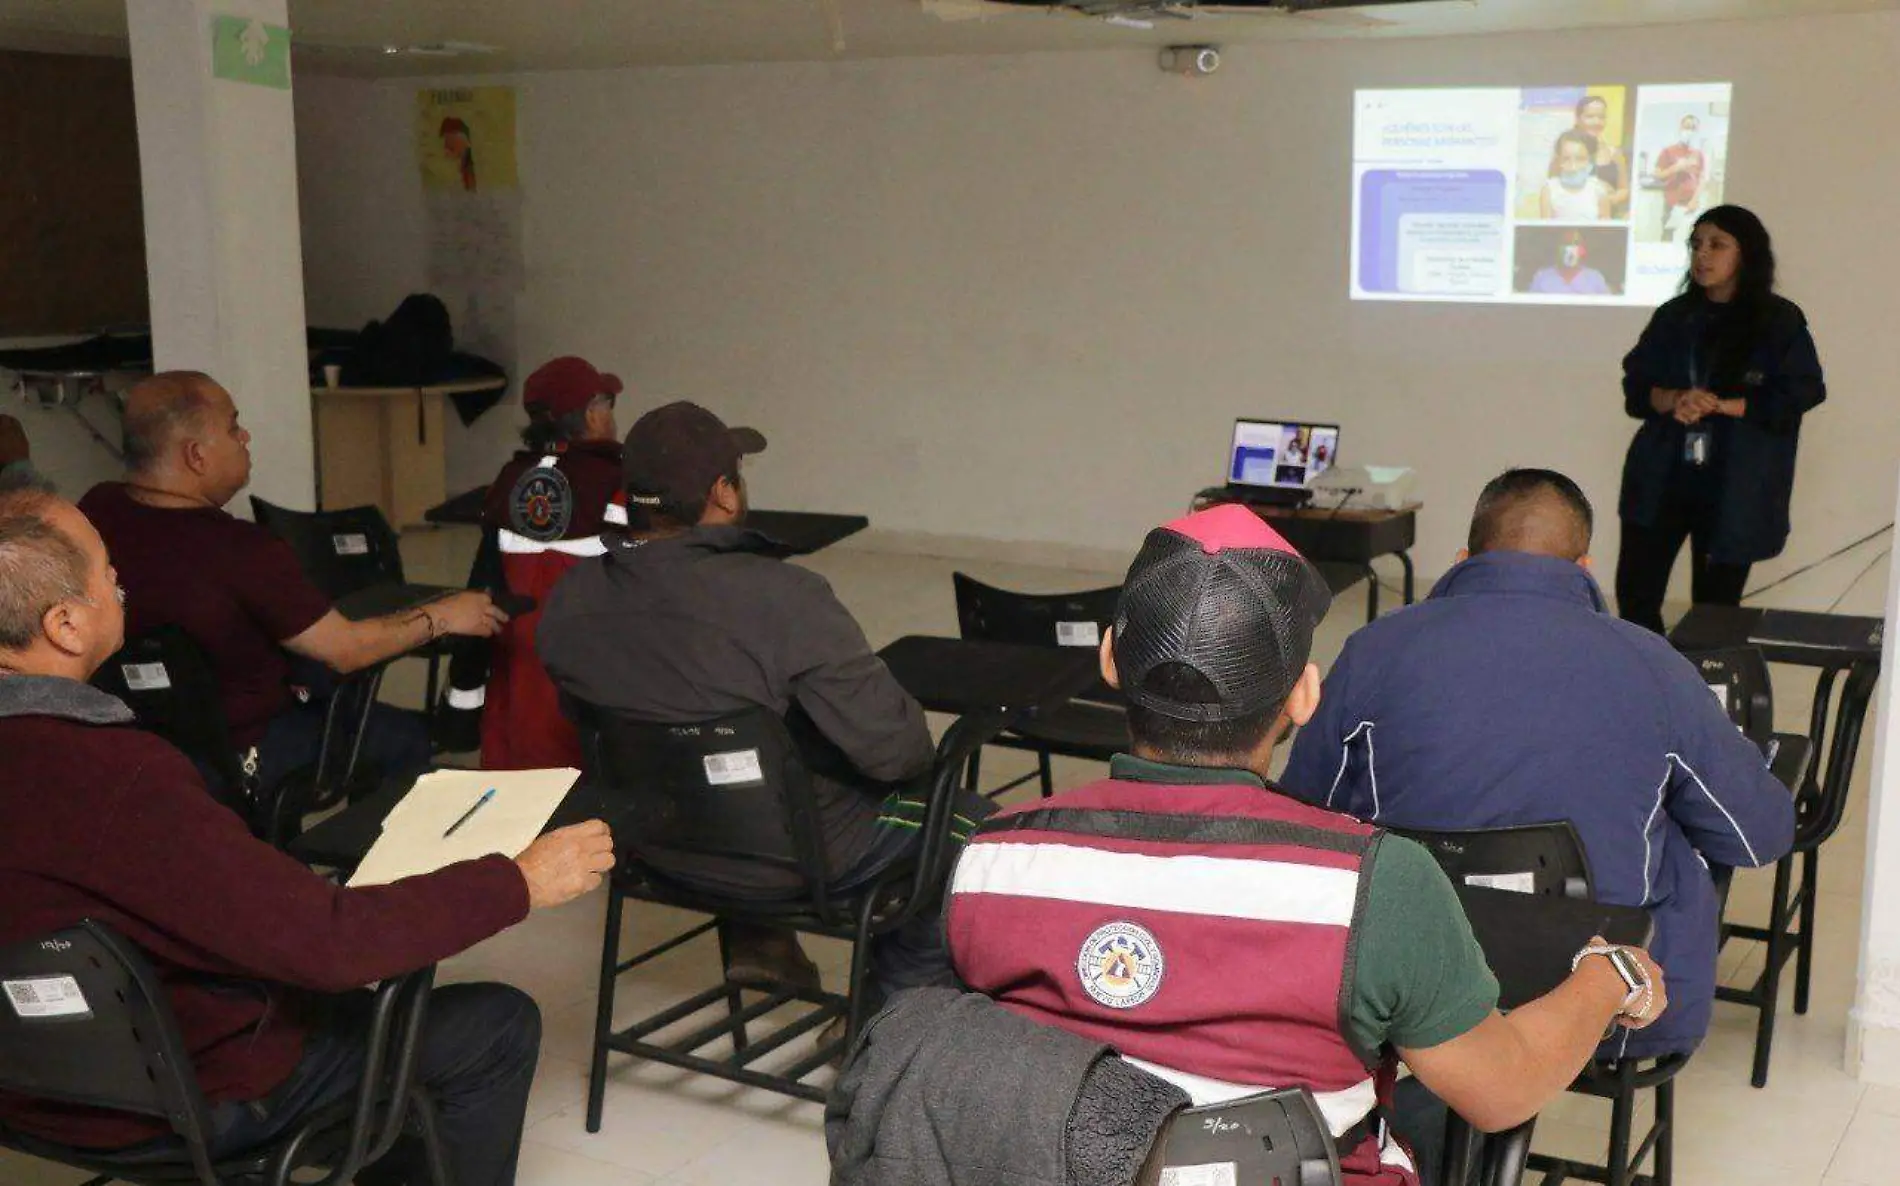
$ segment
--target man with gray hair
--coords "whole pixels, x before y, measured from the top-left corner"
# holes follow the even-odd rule
[[[412,610],[361,621],[346,620],[304,574],[289,546],[258,527],[223,510],[251,478],[250,440],[229,392],[201,372],[165,372],[143,380],[127,391],[124,411],[125,481],[96,485],[79,504],[114,553],[127,590],[130,628],[135,636],[167,624],[180,628],[206,652],[219,681],[230,738],[264,790],[317,757],[323,732],[323,707],[300,702],[292,687],[291,654],[314,660],[341,674],[373,666],[445,635],[492,636],[507,618],[483,592],[463,592]],[[361,753],[371,768],[387,770],[422,766],[430,754],[424,718],[379,704],[372,715]]]
[[[100,536],[74,506],[41,491],[0,493],[0,754],[0,946],[33,940],[93,918],[142,948],[159,975],[210,1110],[212,1155],[227,1158],[270,1140],[347,1095],[360,1077],[371,1018],[361,986],[434,964],[522,920],[530,910],[563,904],[593,889],[613,863],[610,833],[599,820],[547,833],[514,858],[495,854],[377,888],[344,889],[249,835],[240,820],[213,799],[189,761],[159,737],[135,729],[128,707],[85,682],[123,640],[124,619],[114,570]],[[532,999],[505,984],[458,984],[433,991],[417,1071],[435,1095],[454,1181],[469,1186],[511,1184],[539,1045],[540,1018]],[[0,1123],[12,1130],[88,1149],[120,1149],[168,1134],[161,1119],[0,1091]],[[398,1145],[397,1163],[357,1179],[387,1181],[386,1168],[415,1181],[411,1152]]]

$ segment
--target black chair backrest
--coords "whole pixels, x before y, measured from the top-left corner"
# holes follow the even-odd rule
[[[223,714],[220,684],[207,656],[181,628],[166,625],[129,640],[93,674],[93,685],[125,702],[135,715],[140,728],[159,735],[222,780],[221,797],[234,806],[242,803],[242,775]]]
[[[1768,664],[1761,650],[1755,647],[1743,646],[1690,653],[1686,656],[1697,668],[1712,694],[1720,699],[1724,711],[1743,733],[1759,746],[1766,746],[1774,732],[1772,689]]]
[[[952,574],[962,639],[1013,643],[1025,645],[1095,647],[1113,623],[1121,591],[1119,586],[1061,594],[1027,594],[989,586],[959,571]],[[1118,703],[1121,695],[1100,680],[1080,698]]]
[[[1273,1183],[1277,1186],[1330,1186],[1341,1181],[1337,1148],[1315,1099],[1306,1088],[1290,1088],[1182,1110],[1169,1121],[1165,1130],[1167,1166],[1228,1165],[1240,1170],[1239,1182]]]
[[[290,546],[306,576],[332,601],[364,588],[404,581],[398,538],[378,508],[367,506],[312,512],[293,511],[252,496],[251,501],[255,522]]]
[[[1587,857],[1574,826],[1566,820],[1548,823],[1461,831],[1440,831],[1400,828],[1388,829],[1419,842],[1427,848],[1454,883],[1518,892],[1590,900],[1593,896],[1593,882]]]
[[[570,701],[566,704],[580,731],[587,778],[596,787],[614,826],[617,849],[633,855],[718,857],[754,863],[800,877],[810,899],[823,904],[827,864],[810,777],[783,719],[762,708],[696,724],[666,724],[629,720],[607,710]]]
[[[184,1042],[155,973],[138,949],[103,925],[88,919],[57,933],[0,947],[0,976],[10,1007],[0,1008],[0,1089],[34,1098],[98,1107],[164,1118],[201,1158],[207,1131],[207,1113]]]

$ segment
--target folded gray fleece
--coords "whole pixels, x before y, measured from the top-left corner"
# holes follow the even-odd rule
[[[866,1027],[826,1106],[826,1131],[832,1162],[831,1186],[1133,1186],[1154,1141],[1171,1115],[1189,1102],[1179,1090],[1122,1062],[1107,1046],[1019,1016],[978,994],[946,989],[918,989],[900,994]]]

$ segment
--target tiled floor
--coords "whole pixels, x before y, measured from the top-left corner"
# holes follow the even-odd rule
[[[613,1060],[602,1133],[584,1130],[585,1077],[603,904],[597,895],[532,919],[443,966],[444,980],[507,979],[533,994],[544,1010],[546,1034],[521,1163],[522,1186],[681,1186],[718,1183],[821,1184],[828,1177],[820,1107],[620,1058]],[[1718,1004],[1714,1032],[1679,1081],[1677,1181],[1689,1186],[1884,1186],[1897,1180],[1890,1152],[1900,1145],[1900,1089],[1863,1087],[1842,1070],[1845,1018],[1854,991],[1869,745],[1863,746],[1853,806],[1825,853],[1812,1010],[1797,1018],[1784,997],[1769,1088],[1758,1092],[1747,1085],[1754,1013]],[[847,545],[804,561],[827,576],[877,646],[904,633],[956,630],[949,574],[958,566],[1005,587],[1052,590],[1115,583],[1121,574],[950,561],[854,549]],[[711,982],[716,960],[710,940],[701,940],[623,979],[615,1010],[624,1017],[685,996]],[[1567,1095],[1551,1105],[1538,1124],[1538,1149],[1600,1160],[1608,1119],[1606,1104]],[[459,579],[472,545],[466,533],[440,532],[405,539],[417,579]],[[85,1177],[60,1168],[0,1154],[0,1184],[66,1186]],[[1346,595],[1324,625],[1317,650],[1324,666],[1363,615],[1363,597]],[[1778,713],[1783,728],[1804,728],[1808,706],[1803,681],[1777,668]],[[1772,875],[1763,870],[1739,878],[1732,917],[1760,915]],[[686,915],[636,908],[628,924],[633,937],[650,940],[679,929]],[[1762,963],[1758,945],[1733,945],[1724,953],[1723,974],[1736,984],[1752,978]],[[420,699],[420,664],[402,664],[390,680],[391,697],[410,704]],[[844,946],[823,941],[808,944],[831,984],[843,979]],[[985,760],[986,778],[1028,767],[1024,756],[999,751]],[[1066,786],[1098,775],[1101,767],[1057,761],[1058,781]]]

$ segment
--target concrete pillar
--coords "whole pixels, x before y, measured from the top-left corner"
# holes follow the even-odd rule
[[[1900,547],[1892,553],[1885,614],[1881,686],[1872,711],[1873,745],[1858,989],[1848,1028],[1847,1066],[1866,1082],[1900,1085],[1900,697],[1894,696],[1894,682],[1900,670],[1900,642],[1896,642],[1896,623],[1900,621]]]
[[[127,5],[140,152],[148,275],[156,368],[203,370],[231,389],[252,439],[253,492],[273,502],[304,510],[314,507],[315,474],[307,360],[294,127],[290,89],[214,76],[213,17],[240,17],[286,28],[286,0],[138,0]],[[242,496],[230,509],[248,514]]]

